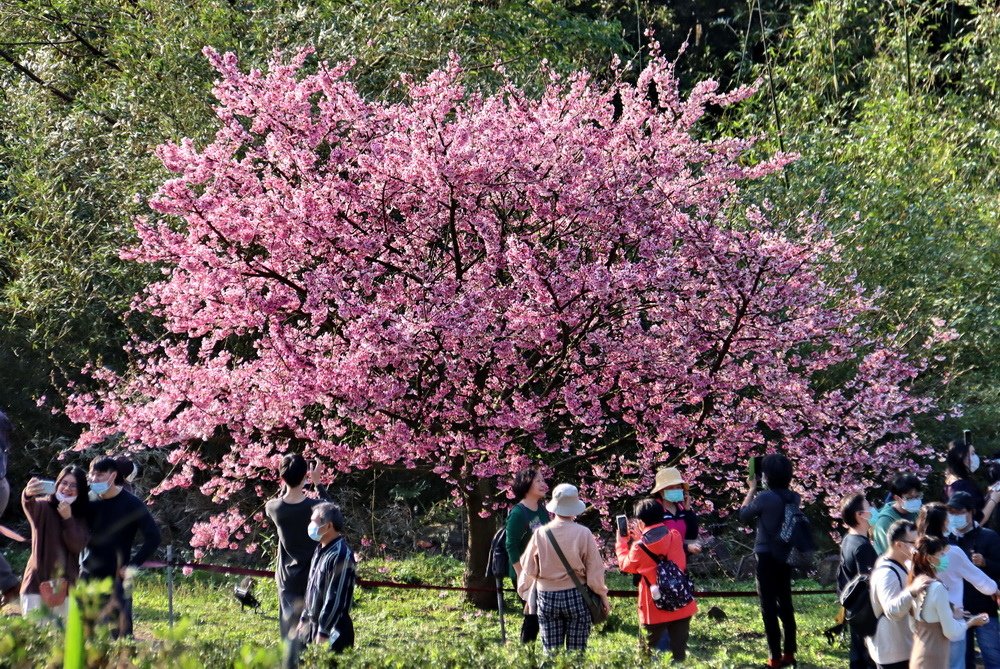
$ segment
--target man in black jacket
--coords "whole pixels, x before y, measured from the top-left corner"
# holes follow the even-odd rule
[[[132,637],[133,628],[131,599],[124,590],[136,569],[152,556],[161,541],[160,531],[144,502],[122,488],[118,478],[118,464],[111,457],[102,457],[92,461],[89,477],[92,499],[90,505],[90,541],[80,557],[81,578],[87,580],[112,579],[114,591],[113,599],[118,618],[118,624],[113,636]],[[137,533],[142,535],[143,542],[133,555],[133,546]]]
[[[868,537],[872,513],[864,494],[859,492],[848,496],[842,501],[840,509],[842,522],[850,529],[841,541],[841,565],[838,575],[837,590],[839,594],[852,579],[861,574],[870,574],[878,557],[872,544]],[[874,665],[861,633],[851,624],[849,663],[850,669],[873,669]]]
[[[994,531],[980,526],[973,519],[976,509],[975,499],[967,492],[955,492],[948,501],[949,529],[952,534],[952,541],[965,551],[973,563],[991,578],[1000,582],[1000,536]],[[986,613],[990,619],[986,625],[969,629],[966,646],[966,669],[975,669],[974,639],[978,642],[985,669],[1000,669],[1000,623],[998,619],[998,605],[994,598],[983,594],[971,587],[964,587],[963,607],[968,614],[976,615]]]

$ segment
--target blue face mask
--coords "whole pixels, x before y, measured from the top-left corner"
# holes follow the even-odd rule
[[[965,514],[948,514],[948,533],[951,534],[956,535],[967,525],[967,519]]]
[[[315,522],[311,521],[308,526],[308,534],[311,539],[318,542],[321,537],[320,528]]]
[[[917,498],[909,499],[905,499],[902,506],[906,512],[911,513],[915,513],[919,512],[922,506],[922,496]]]
[[[684,498],[684,489],[672,489],[670,490],[665,490],[663,493],[663,499],[668,502],[674,503],[678,503],[683,502]]]
[[[91,492],[99,496],[104,494],[109,490],[110,486],[107,482],[93,482],[89,484],[90,493]]]
[[[949,563],[949,556],[946,554],[941,557],[938,565],[936,571],[939,574],[947,570]]]

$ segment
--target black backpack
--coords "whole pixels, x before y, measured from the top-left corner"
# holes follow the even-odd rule
[[[495,534],[491,542],[489,555],[485,574],[487,577],[491,576],[501,580],[509,575],[509,558],[506,549],[506,527],[501,527]]]
[[[694,599],[694,586],[690,578],[672,561],[665,557],[653,553],[644,544],[638,543],[639,547],[652,559],[656,562],[656,584],[659,590],[659,597],[653,600],[654,605],[661,610],[674,611],[684,607]]]
[[[863,637],[873,636],[877,629],[877,624],[880,616],[876,615],[872,602],[870,581],[873,570],[869,573],[859,574],[846,583],[839,596],[840,603],[845,608],[845,620]],[[888,565],[883,564],[878,566],[891,569],[896,576],[902,587],[902,581],[897,572]]]
[[[784,518],[777,538],[776,555],[791,567],[806,571],[810,570],[813,566],[817,547],[812,532],[811,523],[796,502],[786,503],[784,509]]]

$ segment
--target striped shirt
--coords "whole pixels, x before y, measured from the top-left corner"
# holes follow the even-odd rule
[[[349,615],[353,599],[353,591],[356,577],[354,556],[343,536],[339,536],[326,546],[318,545],[312,559],[301,622],[311,624],[313,637],[320,636],[328,637]]]

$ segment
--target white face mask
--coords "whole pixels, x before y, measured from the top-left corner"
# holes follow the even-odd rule
[[[78,497],[76,496],[64,496],[61,492],[57,491],[54,495],[58,502],[65,503],[72,505]]]

